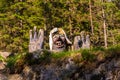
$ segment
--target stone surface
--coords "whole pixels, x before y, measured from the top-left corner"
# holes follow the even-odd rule
[[[37,63],[33,63],[28,65],[24,65],[24,67],[22,71],[18,74],[19,73],[14,74],[10,74],[8,70],[8,72],[6,75],[4,70],[0,70],[0,80],[120,80],[120,58],[119,56],[109,57],[105,58],[105,60],[97,60],[93,62],[89,62],[83,61],[82,64],[80,60],[80,62],[76,62],[76,58],[79,57],[80,59],[80,56],[78,54],[77,56],[71,57],[67,57],[63,59],[55,59],[47,61],[45,59],[44,60]],[[40,54],[42,55],[41,52],[38,52],[36,56],[38,57],[32,57],[35,58],[36,62],[37,62],[39,58],[38,54]],[[48,55],[47,58],[48,60]]]
[[[0,52],[0,55],[4,58],[6,58],[12,53],[8,52]]]
[[[67,50],[69,44],[70,46],[72,44],[69,39],[68,39],[66,34],[64,30],[61,28],[55,28],[51,30],[50,33],[49,38],[49,42],[50,50],[53,51],[58,51],[56,52],[60,51]]]
[[[11,74],[13,75],[9,75],[7,80],[24,80],[22,76],[19,74]]]
[[[0,61],[0,70],[1,70],[5,68],[5,64],[4,63]]]
[[[0,73],[0,80],[8,80],[7,76],[4,75]]]
[[[3,58],[0,62],[0,70],[6,69],[5,68],[6,63],[4,59],[5,59],[10,55],[12,54],[9,52],[0,52],[0,56],[4,57]]]
[[[22,77],[23,75],[23,80],[35,80],[35,72],[33,72],[31,67],[27,66],[23,69]]]

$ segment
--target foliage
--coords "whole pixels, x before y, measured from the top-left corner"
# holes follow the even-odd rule
[[[75,63],[79,65],[80,64],[84,63],[85,62],[90,62],[101,61],[107,59],[107,58],[116,57],[120,56],[120,45],[116,45],[116,46],[109,47],[108,49],[99,48],[95,49],[94,48],[90,50],[84,49],[83,49],[76,51],[66,51],[62,52],[50,53],[49,51],[45,50],[41,52],[42,51],[36,51],[32,53],[27,53],[19,54],[12,56],[8,57],[5,61],[7,62],[7,66],[10,70],[12,73],[19,72],[23,69],[25,65],[33,65],[40,64],[40,65],[44,64],[48,64],[52,61],[56,63],[59,60],[63,61],[69,58],[72,58]],[[37,55],[37,58],[34,57],[34,55]]]
[[[109,46],[120,43],[119,37],[120,37],[119,31],[120,29],[120,23],[119,25],[120,17],[120,11],[119,0],[110,1],[104,0],[104,3],[103,3],[99,0],[91,0],[91,4],[92,16],[93,21],[94,35],[91,34],[90,18],[89,11],[89,0],[1,0],[0,3],[0,50],[4,50],[12,52],[21,52],[28,51],[29,35],[29,30],[34,28],[32,27],[37,26],[38,30],[39,29],[41,28],[45,30],[45,34],[44,47],[46,49],[48,49],[48,36],[51,29],[55,27],[59,27],[63,28],[66,32],[68,36],[68,37],[73,43],[72,39],[73,41],[74,36],[79,35],[81,31],[85,31],[86,33],[91,35],[91,45],[94,47],[104,46],[103,25],[103,20],[102,11],[102,7],[104,7],[105,12],[105,16],[107,28],[108,46]]]
[[[20,66],[23,66],[25,62],[23,61],[25,61],[24,56],[25,58],[25,54],[16,54],[16,55],[8,57],[6,60],[7,65],[5,66],[10,69],[10,73],[13,73],[18,72],[18,69],[23,67]]]
[[[51,54],[51,57],[54,58],[58,59],[61,58],[69,56],[74,52],[68,51],[64,51],[62,52],[56,52]]]
[[[94,61],[95,59],[95,55],[93,54],[88,50],[84,50],[81,52],[82,58],[82,60],[89,61]]]
[[[0,61],[5,61],[5,57],[4,59],[0,54]]]
[[[109,52],[108,55],[111,53],[112,54],[120,54],[120,45],[115,45],[110,47],[106,50]]]

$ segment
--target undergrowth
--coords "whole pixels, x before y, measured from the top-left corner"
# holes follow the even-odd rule
[[[5,58],[0,55],[0,61],[3,61],[1,62],[5,61]]]
[[[31,58],[33,57],[33,54],[31,53],[27,53],[19,54],[12,56],[9,57],[5,60],[4,59],[4,58],[0,56],[0,60],[8,62],[7,63],[7,67],[9,68],[13,68],[11,67],[15,68],[19,68],[17,67],[22,66],[28,64],[32,64],[30,65],[35,64],[40,64],[40,62],[44,62],[44,64],[47,60],[49,64],[49,60],[52,59],[59,59],[71,57],[75,58],[79,61],[79,60],[82,61],[88,61],[93,62],[98,59],[102,59],[107,57],[115,55],[120,54],[120,45],[116,45],[118,46],[113,46],[109,47],[106,49],[102,47],[100,47],[89,49],[82,49],[75,51],[71,51],[55,52],[50,52],[46,50],[42,52],[42,53],[38,51],[34,52],[34,54],[38,54],[38,58],[36,59]],[[78,55],[80,56],[76,58],[76,57],[74,56]]]

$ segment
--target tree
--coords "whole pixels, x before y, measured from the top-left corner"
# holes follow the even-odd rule
[[[92,34],[94,34],[93,27],[93,25],[92,14],[91,1],[92,0],[89,0],[89,4],[90,16],[90,20],[91,30]]]

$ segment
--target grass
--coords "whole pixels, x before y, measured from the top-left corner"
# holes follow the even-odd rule
[[[17,62],[19,60],[22,58],[23,58],[24,55],[20,53],[19,55],[19,53],[13,56],[8,57],[6,60],[7,64],[7,67],[10,67],[14,66]]]
[[[81,53],[82,56],[82,60],[91,61],[93,61],[95,59],[95,55],[90,53],[93,53],[89,50],[83,50]]]
[[[5,60],[5,58],[0,55],[0,61],[4,62]]]
[[[112,46],[108,48],[108,51],[110,51],[114,53],[120,53],[120,45],[114,45],[116,46]]]
[[[52,59],[53,58],[57,58],[56,59],[65,57],[69,56],[74,52],[70,51],[64,51],[62,52],[56,52],[51,54]]]

